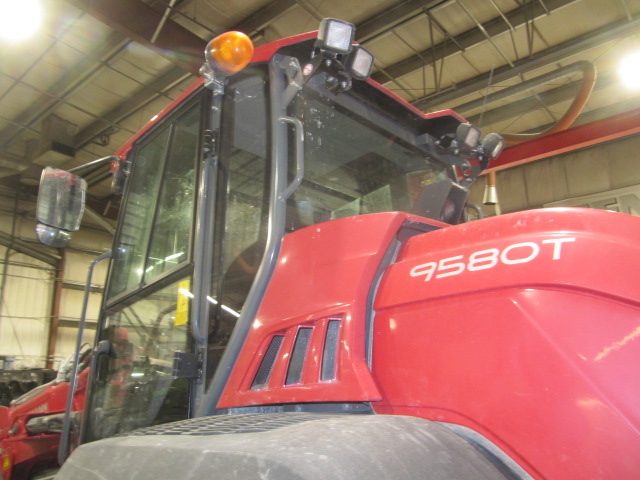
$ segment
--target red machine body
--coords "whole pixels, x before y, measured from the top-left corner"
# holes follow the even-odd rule
[[[282,234],[268,247],[269,267],[259,270],[246,302],[234,312],[235,326],[207,393],[193,404],[200,409],[204,398],[213,400],[201,411],[227,421],[231,414],[256,413],[249,407],[264,406],[265,417],[315,408],[322,413],[377,413],[383,423],[387,415],[404,415],[468,430],[488,443],[475,446],[483,454],[487,444],[499,451],[497,464],[514,461],[527,473],[504,478],[561,479],[599,478],[640,479],[640,386],[636,380],[640,354],[640,280],[630,259],[639,257],[640,219],[626,215],[586,209],[537,209],[453,226],[406,212],[370,210],[304,227],[284,234],[287,206],[282,206]],[[104,399],[117,390],[123,394],[100,412],[108,435],[94,418],[94,441],[79,447],[64,465],[59,478],[122,478],[121,471],[138,468],[138,478],[173,477],[204,478],[193,467],[217,469],[220,458],[238,460],[248,443],[230,435],[239,448],[215,458],[212,444],[221,432],[207,433],[211,420],[204,417],[187,420],[167,434],[162,426],[144,431],[151,422],[139,421],[155,402],[143,403],[145,389],[130,378],[139,373],[153,394],[151,375],[117,368],[114,330],[128,319],[120,313],[131,307],[133,319],[145,318],[158,331],[163,319],[189,302],[176,306],[167,300],[184,296],[224,308],[223,300],[210,297],[205,284],[194,281],[209,276],[224,256],[213,257],[216,231],[198,230],[203,248],[188,247],[163,259],[187,258],[193,249],[193,294],[190,290],[191,270],[186,261],[170,275],[153,277],[149,286],[142,277],[110,300],[100,353],[110,364],[111,383],[103,381]],[[117,153],[124,159],[151,144],[156,126],[162,131],[175,111],[199,90],[200,81]],[[159,354],[136,334],[138,364],[154,370]],[[272,140],[280,149],[288,145],[286,122],[298,125],[293,117],[270,119],[270,129],[286,129]],[[277,76],[283,83],[270,94],[283,96],[297,81],[280,63]],[[279,48],[305,35],[258,49],[253,62],[268,61]],[[375,165],[376,154],[355,157],[349,171],[359,173]],[[291,464],[324,451],[305,444],[305,456],[295,449]],[[200,202],[207,208],[214,181],[203,181]],[[183,375],[202,389],[197,356],[193,354],[193,376]],[[352,99],[359,109],[377,92],[368,89]],[[439,117],[461,120],[450,111],[412,118],[416,122]],[[246,463],[264,464],[264,447],[257,440],[258,450]],[[401,451],[411,438],[389,436],[388,442]],[[315,185],[327,196],[340,176]],[[359,199],[365,186],[354,183],[349,203]],[[283,162],[269,164],[287,178],[288,157]],[[154,307],[139,317],[133,307],[153,302]],[[251,118],[244,119],[238,137],[251,131]],[[346,143],[336,151],[336,162],[349,154]],[[254,97],[238,86],[238,103]],[[374,453],[380,456],[395,450],[383,444]],[[348,103],[335,101],[328,118]],[[453,162],[457,172],[471,169],[470,164]],[[105,438],[140,428],[129,437]],[[168,371],[156,370],[156,377],[172,379]],[[271,197],[272,204],[289,197],[283,193]],[[343,439],[345,445],[358,454],[358,445]],[[214,207],[202,217],[213,224]],[[372,120],[379,111],[361,108]],[[237,108],[236,114],[256,111],[251,107]],[[119,266],[114,259],[109,283]],[[469,457],[451,455],[452,463]],[[317,90],[304,98],[315,102]],[[176,293],[166,287],[176,279]],[[384,147],[396,137],[389,132]],[[433,133],[433,154],[439,136]],[[162,232],[176,228],[169,222]],[[255,153],[247,146],[247,159]],[[241,170],[228,169],[232,177]],[[208,315],[193,314],[200,321]],[[213,456],[209,467],[204,458]]]
[[[403,213],[377,214],[334,221],[294,232],[284,239],[279,264],[219,407],[313,401],[370,402],[376,413],[408,415],[466,426],[491,440],[536,478],[586,478],[597,472],[599,478],[636,479],[640,473],[640,387],[632,375],[640,361],[640,280],[627,259],[639,256],[639,245],[629,240],[640,235],[640,219],[622,214],[582,209],[552,209],[523,212],[456,226],[445,226]],[[327,326],[330,318],[342,322],[334,375],[330,380],[320,380]],[[299,330],[313,329],[299,383],[286,384],[287,370]],[[284,337],[268,382],[256,388],[254,379],[274,335]],[[402,243],[380,276],[376,274],[394,240]],[[369,362],[365,353],[368,321],[372,348]],[[366,305],[372,303],[374,315],[366,319]],[[414,230],[403,241],[402,228]]]
[[[56,467],[59,441],[60,435],[56,433],[30,433],[26,424],[31,420],[41,417],[64,414],[69,388],[69,382],[56,380],[36,388],[13,401],[10,407],[0,407],[0,464],[2,475],[2,480],[19,480],[28,478],[33,473]],[[85,369],[78,376],[78,381],[73,403],[73,411],[82,409],[84,405],[89,369]],[[62,417],[59,424],[62,425]]]

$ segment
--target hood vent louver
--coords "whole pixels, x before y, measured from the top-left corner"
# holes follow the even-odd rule
[[[284,339],[284,335],[277,335],[272,338],[268,348],[267,349],[251,386],[251,390],[258,390],[266,386],[269,380],[281,346]]]

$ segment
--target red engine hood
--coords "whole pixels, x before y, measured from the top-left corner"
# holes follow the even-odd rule
[[[468,426],[493,441],[537,478],[640,478],[640,384],[637,380],[640,356],[640,219],[626,215],[586,209],[547,209],[502,216],[456,226],[442,225],[402,213],[375,214],[333,221],[300,230],[285,237],[276,269],[256,318],[218,407],[311,402],[369,402],[378,413],[403,414]],[[334,342],[334,373],[323,378],[323,366],[330,340]],[[295,375],[289,376],[298,343],[305,348]],[[331,338],[328,332],[331,321],[339,324],[339,336]],[[402,246],[391,256],[393,244]],[[298,342],[304,330],[306,343]]]
[[[466,425],[493,440],[538,478],[640,478],[640,383],[638,379],[640,356],[640,219],[626,215],[586,209],[550,209],[524,212],[446,228],[409,239],[383,277],[374,305],[376,311],[373,344],[373,374],[384,399],[373,406],[378,412],[416,415],[429,419]]]

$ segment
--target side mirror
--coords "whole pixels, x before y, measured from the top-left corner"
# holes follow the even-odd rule
[[[69,172],[50,167],[46,167],[43,171],[40,182],[37,206],[37,225],[36,230],[39,241],[46,245],[59,248],[65,247],[71,237],[71,233],[79,229],[85,205],[86,181],[79,176]]]

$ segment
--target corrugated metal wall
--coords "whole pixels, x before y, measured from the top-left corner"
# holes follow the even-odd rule
[[[501,212],[506,213],[541,207],[546,204],[579,197],[596,194],[631,186],[640,185],[640,172],[638,154],[640,150],[640,136],[636,135],[558,156],[541,160],[509,169],[497,172],[497,189]],[[470,199],[471,203],[482,204],[485,183],[482,177],[472,188]],[[493,207],[482,207],[488,215],[493,214]]]
[[[51,266],[25,255],[10,250],[7,256],[7,248],[0,246],[0,256],[2,263],[3,292],[0,298],[0,354],[16,357],[15,368],[34,368],[45,367],[48,334],[51,310],[51,301],[53,290],[55,271]]]
[[[42,368],[46,366],[54,294],[56,282],[61,282],[60,308],[58,313],[59,323],[53,360],[56,368],[60,360],[72,354],[75,350],[77,327],[82,308],[83,294],[89,264],[97,256],[110,248],[112,238],[109,234],[91,230],[76,232],[70,245],[64,252],[64,271],[61,279],[56,279],[56,267],[8,247],[15,238],[25,245],[29,245],[53,256],[60,255],[61,251],[40,245],[35,238],[34,198],[22,194],[14,212],[0,211],[0,239],[4,245],[0,244],[0,357],[14,357],[13,368]],[[92,343],[107,267],[104,262],[96,268],[87,314],[88,324],[83,341]]]
[[[60,325],[56,345],[56,351],[68,355],[75,351],[76,341],[77,325],[81,315],[84,291],[83,290],[86,283],[89,265],[97,255],[70,251],[66,253],[64,274],[63,275],[64,281],[60,305]],[[87,324],[83,338],[83,342],[93,343],[96,323],[98,318],[101,299],[108,265],[106,261],[97,264],[92,281],[92,291],[90,295],[87,311]]]

